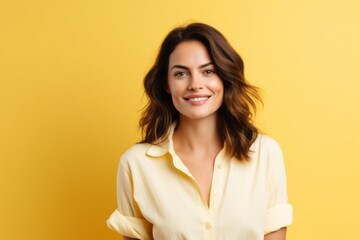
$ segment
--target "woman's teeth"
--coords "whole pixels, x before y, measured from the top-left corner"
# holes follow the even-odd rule
[[[202,101],[207,99],[209,97],[197,97],[195,98],[190,98],[187,100],[192,101]]]

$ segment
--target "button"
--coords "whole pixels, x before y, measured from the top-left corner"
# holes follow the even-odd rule
[[[206,223],[205,226],[205,228],[208,230],[212,228],[210,227],[212,227],[210,223]]]
[[[217,165],[218,169],[222,169],[222,164],[219,164]]]

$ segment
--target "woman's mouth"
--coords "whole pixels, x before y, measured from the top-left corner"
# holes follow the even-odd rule
[[[189,103],[194,106],[199,106],[207,102],[207,100],[212,96],[187,96],[183,98]]]
[[[184,98],[185,100],[193,102],[198,102],[203,101],[208,99],[210,97],[194,97],[190,98]]]

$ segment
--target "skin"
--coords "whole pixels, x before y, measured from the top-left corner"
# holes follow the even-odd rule
[[[223,149],[223,144],[217,131],[217,111],[222,104],[224,91],[223,82],[216,73],[210,57],[204,45],[198,41],[186,41],[179,44],[170,55],[168,73],[168,87],[167,92],[171,95],[173,103],[180,115],[177,130],[173,133],[174,150],[196,180],[202,193],[205,202],[209,204],[210,193],[215,156]],[[286,228],[281,229],[263,236],[265,240],[286,240]],[[133,238],[124,237],[125,240],[132,240]]]
[[[278,230],[265,235],[264,238],[264,240],[286,240],[286,232],[287,228],[285,227],[283,228],[282,228]]]
[[[168,91],[171,95],[174,106],[180,114],[180,124],[184,121],[191,126],[194,123],[200,120],[216,121],[217,110],[221,106],[223,99],[223,83],[216,73],[214,67],[205,47],[199,41],[185,41],[187,42],[180,43],[171,54],[169,59],[168,80]],[[192,99],[192,97],[202,97],[203,100],[196,101],[196,99]]]

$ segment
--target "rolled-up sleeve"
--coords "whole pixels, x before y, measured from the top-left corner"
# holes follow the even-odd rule
[[[127,164],[126,160],[121,159],[118,170],[117,181],[117,196],[118,208],[111,215],[107,222],[108,227],[116,231],[122,235],[133,238],[144,240],[152,239],[152,226],[143,216],[133,196],[133,190],[134,186],[131,175],[131,172]]]
[[[152,227],[150,223],[144,219],[128,216],[123,216],[118,209],[116,210],[115,210],[107,221],[107,223],[108,227],[116,231],[122,235],[133,238],[140,239],[152,239],[151,234],[150,236]]]
[[[286,176],[282,152],[278,144],[274,140],[270,145],[268,153],[268,162],[267,185],[267,209],[265,227],[265,234],[278,230],[291,224],[293,217],[293,210],[292,206],[288,202]]]

